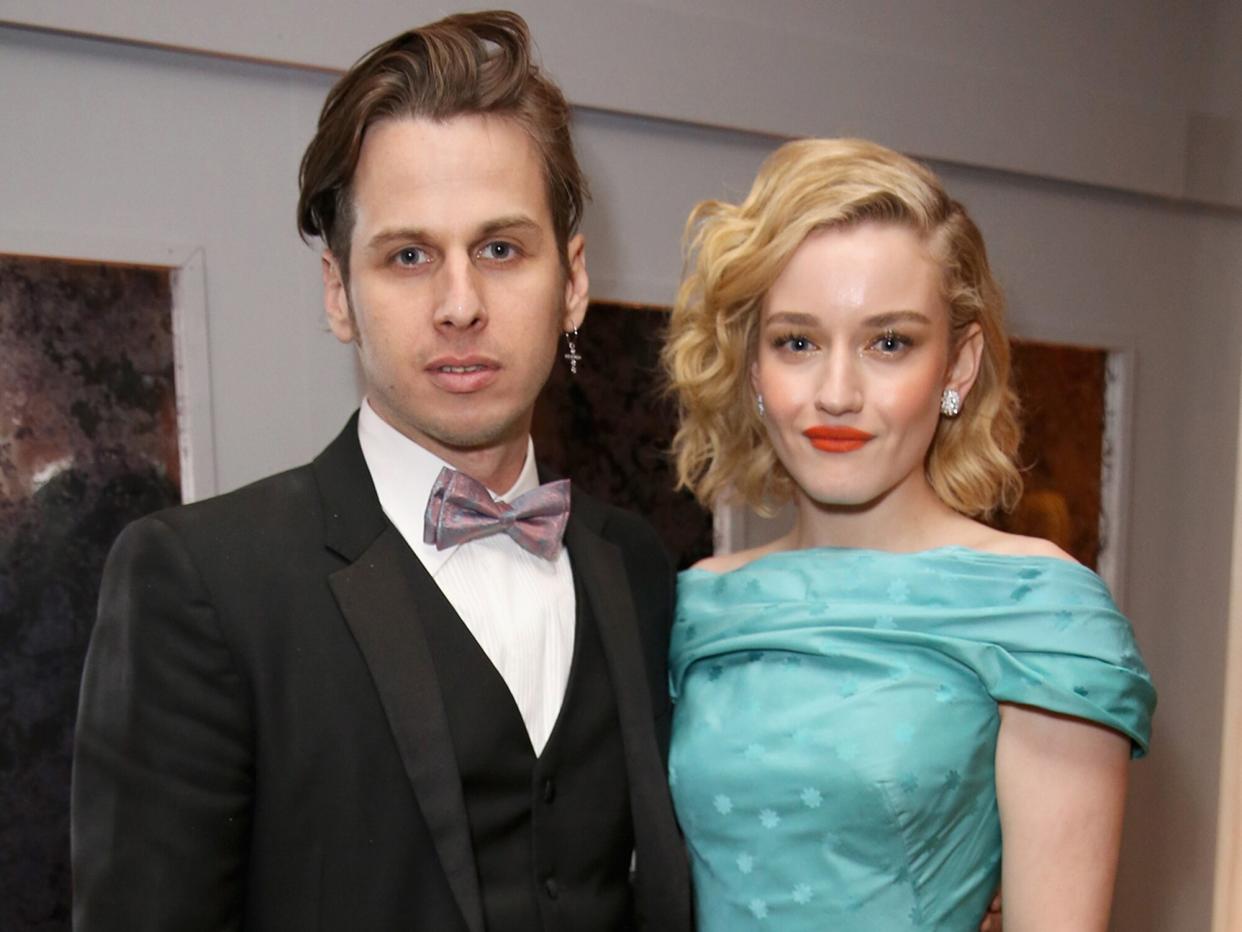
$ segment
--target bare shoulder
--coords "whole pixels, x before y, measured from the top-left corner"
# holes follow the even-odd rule
[[[785,548],[781,547],[779,541],[774,543],[726,554],[713,555],[705,558],[694,564],[692,568],[718,574],[725,574],[741,568],[746,565],[761,557]]]
[[[1072,563],[1077,563],[1074,557],[1052,542],[1042,538],[1009,533],[979,524],[976,538],[969,546],[982,551],[1009,556],[1049,557]]]

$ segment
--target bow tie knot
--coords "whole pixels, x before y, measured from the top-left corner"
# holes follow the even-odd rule
[[[562,480],[545,484],[520,496],[511,503],[494,500],[484,485],[466,475],[445,466],[433,484],[425,515],[424,542],[434,544],[439,550],[498,533],[504,533],[529,552],[548,560],[556,559],[569,514],[570,500],[570,481]]]

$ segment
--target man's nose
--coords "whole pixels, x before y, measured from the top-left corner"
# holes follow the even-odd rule
[[[465,329],[484,325],[486,321],[486,311],[478,278],[479,272],[466,257],[453,257],[446,260],[440,272],[440,285],[434,319],[437,326]]]

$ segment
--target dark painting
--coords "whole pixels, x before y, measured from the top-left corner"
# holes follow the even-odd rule
[[[712,552],[712,517],[686,492],[674,492],[675,476],[668,452],[676,427],[676,408],[662,393],[658,355],[668,315],[659,309],[598,303],[592,304],[577,341],[577,352],[583,357],[574,376],[564,360],[559,360],[536,408],[532,437],[541,460],[562,475],[571,476],[574,484],[611,503],[646,516],[659,533],[681,569]]]
[[[1107,351],[1100,349],[1013,340],[1014,387],[1020,399],[1023,437],[1018,460],[1023,469],[1024,487],[1022,499],[1011,514],[997,516],[992,523],[1004,530],[1049,539],[1090,568],[1098,568],[1101,546],[1102,489],[1101,482],[1105,450]]]
[[[103,562],[119,530],[133,518],[180,501],[169,271],[162,269],[0,256],[0,930],[69,930],[70,891],[68,825],[72,735],[82,663],[93,620]]]

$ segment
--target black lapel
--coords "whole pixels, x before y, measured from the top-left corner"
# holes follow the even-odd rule
[[[370,546],[389,524],[380,504],[358,440],[357,431],[358,416],[355,412],[338,436],[328,445],[311,464],[323,503],[324,537],[326,546],[348,561],[355,561]]]
[[[603,519],[599,505],[575,493],[573,511],[564,536],[576,577],[581,581],[595,615],[614,687],[623,739],[638,860],[640,910],[650,916],[663,918],[659,928],[689,928],[687,868],[655,733],[649,683],[639,635],[639,622],[631,595],[632,587],[620,548],[600,534]]]
[[[357,441],[356,417],[313,464],[324,501],[325,543],[351,564],[329,575],[331,589],[371,672],[396,743],[450,885],[471,932],[484,932],[482,904],[460,779],[440,689],[420,617],[431,611],[453,612],[432,579],[382,512]]]

